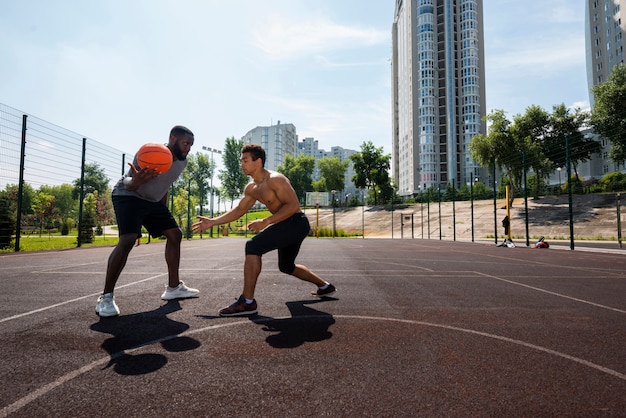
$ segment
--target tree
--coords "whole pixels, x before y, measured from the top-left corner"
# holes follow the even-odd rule
[[[336,157],[325,157],[317,161],[317,165],[320,171],[320,176],[327,191],[336,190],[343,190],[345,182],[345,173],[350,161],[341,161]]]
[[[350,158],[353,163],[355,174],[351,180],[357,188],[364,189],[368,189],[373,195],[374,204],[378,204],[378,194],[384,189],[390,186],[389,170],[390,166],[390,155],[384,155],[382,147],[376,148],[370,140],[361,145],[361,152],[350,155]]]
[[[599,142],[584,135],[581,130],[588,122],[589,118],[589,114],[579,109],[575,109],[573,113],[563,104],[561,104],[553,107],[553,112],[550,117],[551,131],[546,139],[546,154],[553,163],[553,167],[565,167],[567,163],[566,144],[568,141],[570,159],[576,178],[579,179],[577,168],[579,163],[589,160],[593,154],[601,152],[601,146]]]
[[[115,223],[115,215],[112,202],[110,195],[101,195],[97,192],[93,192],[96,199],[95,216],[98,228],[103,226],[101,225],[107,225]]]
[[[200,214],[203,215],[202,208],[207,201],[206,194],[211,192],[210,187],[207,187],[212,176],[213,176],[216,164],[215,162],[210,160],[207,154],[201,153],[197,153],[193,156],[188,156],[188,162],[187,169],[192,180],[198,188],[198,192],[200,208]]]
[[[473,159],[483,166],[498,168],[505,171],[506,176],[509,178],[511,189],[511,202],[515,194],[515,190],[520,187],[523,170],[522,158],[519,156],[526,151],[523,143],[517,140],[517,136],[512,133],[511,126],[511,122],[507,119],[504,110],[494,110],[484,118],[490,123],[488,136],[480,135],[474,136],[470,144],[470,151]]]
[[[594,86],[592,90],[595,98],[595,102],[591,117],[591,123],[597,133],[612,142],[612,148],[608,156],[616,163],[619,164],[626,161],[626,64],[622,63],[613,67],[611,74],[606,82]]]
[[[95,214],[97,198],[93,193],[88,193],[84,199],[83,212],[83,218],[80,224],[79,237],[79,244],[92,243],[94,240],[94,228],[96,225],[96,219]]]
[[[550,127],[550,117],[549,113],[536,104],[527,108],[525,114],[515,116],[511,128],[511,134],[517,141],[524,144],[525,155],[523,158],[523,169],[527,169],[531,167],[537,176],[541,178],[548,176],[554,170],[554,166],[545,154],[545,143]],[[533,188],[535,197],[539,196],[539,187],[541,182],[533,182],[534,188]]]
[[[297,195],[300,202],[305,202],[307,192],[312,190],[312,176],[315,165],[315,157],[302,154],[295,158],[291,155],[286,155],[285,158],[284,164],[278,167],[277,170],[288,178]]]
[[[35,196],[33,204],[33,210],[36,216],[38,221],[39,231],[40,237],[44,227],[50,225],[56,213],[55,202],[54,196],[39,191]]]
[[[32,213],[32,204],[35,195],[35,191],[32,186],[28,183],[23,183],[22,204],[22,215]],[[17,206],[19,198],[19,186],[14,184],[10,185],[7,185],[2,193],[8,198],[11,212],[15,216],[17,216]]]
[[[40,192],[54,196],[55,200],[55,205],[59,214],[62,219],[65,219],[76,216],[78,205],[78,201],[73,197],[74,191],[73,186],[67,183],[56,186],[41,185],[39,189]],[[109,205],[111,205],[109,198]]]
[[[230,199],[232,209],[234,200],[240,197],[249,181],[247,176],[242,172],[240,164],[241,150],[244,145],[243,139],[238,140],[233,137],[226,139],[223,154],[223,162],[226,169],[220,170],[219,177],[221,184],[222,191],[224,196]]]
[[[84,196],[97,190],[100,195],[108,195],[110,190],[109,185],[109,179],[105,172],[104,168],[102,168],[96,163],[91,164],[86,162],[84,170]],[[80,178],[73,180],[74,191],[73,189],[73,196],[76,200],[80,195]]]
[[[0,194],[0,249],[5,249],[10,247],[12,242],[12,237],[15,231],[15,221],[12,213],[10,209],[10,202],[8,198],[4,194]]]

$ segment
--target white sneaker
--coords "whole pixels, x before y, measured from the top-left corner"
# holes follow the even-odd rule
[[[178,287],[172,288],[166,285],[166,289],[161,297],[164,300],[168,300],[198,297],[199,291],[198,289],[191,288],[186,286],[183,281],[180,281]]]
[[[102,317],[110,317],[119,315],[120,311],[118,307],[115,302],[114,298],[113,293],[107,293],[102,295],[98,298],[95,310],[96,314]]]

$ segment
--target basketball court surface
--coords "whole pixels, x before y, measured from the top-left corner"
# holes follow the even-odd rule
[[[98,318],[93,309],[102,289],[110,247],[86,248],[54,252],[5,254],[0,257],[0,348],[3,354],[0,371],[0,417],[216,417],[249,416],[272,417],[557,416],[626,416],[626,256],[596,251],[497,247],[493,244],[422,240],[307,238],[298,259],[339,288],[333,298],[317,299],[310,296],[311,285],[278,272],[275,252],[265,256],[256,292],[259,314],[251,317],[220,318],[216,313],[241,295],[244,239],[231,237],[188,241],[182,243],[181,279],[201,291],[200,298],[166,302],[160,299],[166,280],[163,241],[154,241],[134,248],[114,293],[122,315],[114,318]]]

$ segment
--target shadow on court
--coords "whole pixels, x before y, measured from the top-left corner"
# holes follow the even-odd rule
[[[91,325],[90,329],[99,332],[113,335],[113,337],[106,339],[101,346],[110,356],[110,360],[105,368],[113,366],[116,372],[123,375],[140,375],[154,372],[163,367],[167,362],[167,357],[161,354],[153,353],[133,354],[128,351],[139,347],[160,344],[167,352],[182,352],[197,349],[201,344],[198,340],[188,337],[179,335],[189,329],[189,324],[169,319],[167,315],[181,310],[179,301],[168,301],[166,304],[152,311],[110,318],[100,318],[98,322]]]
[[[266,337],[266,342],[274,348],[294,348],[302,345],[307,342],[317,342],[332,338],[333,333],[328,329],[336,322],[332,315],[312,308],[306,305],[312,305],[326,301],[336,300],[338,299],[327,298],[320,300],[287,302],[286,304],[291,314],[291,318],[276,319],[271,317],[265,317],[257,315],[250,318],[253,322],[262,326],[262,330],[272,334]]]

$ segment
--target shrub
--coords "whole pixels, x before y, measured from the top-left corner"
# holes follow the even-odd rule
[[[603,191],[608,192],[613,192],[622,191],[626,190],[626,174],[619,172],[607,173],[600,181],[599,181],[603,188]]]

